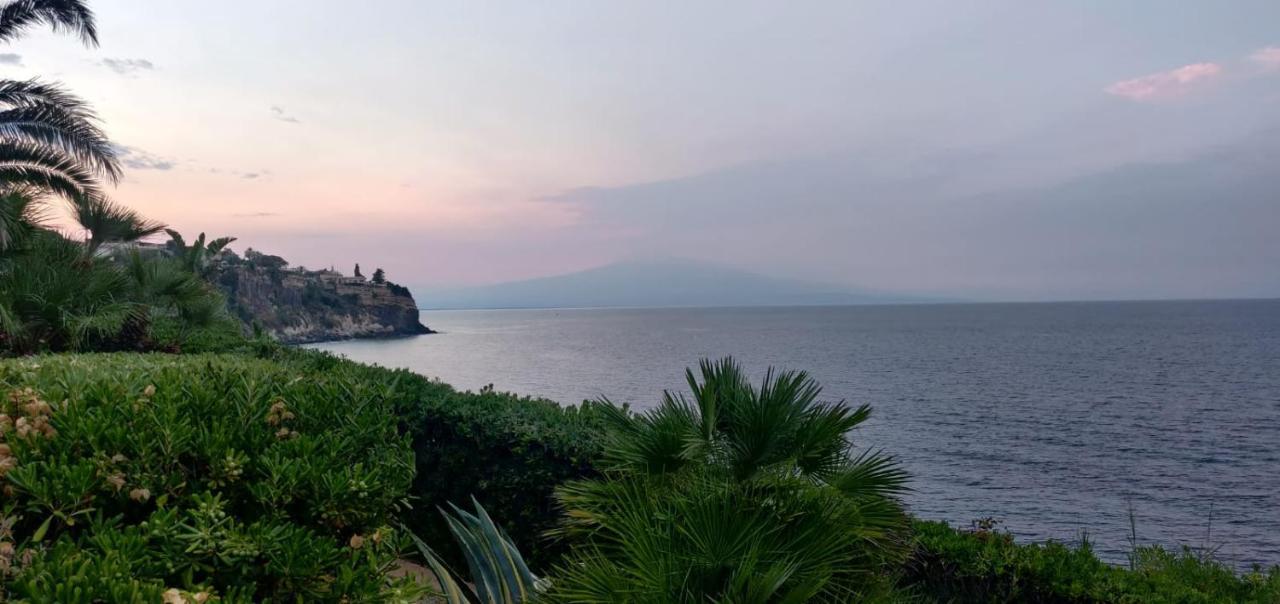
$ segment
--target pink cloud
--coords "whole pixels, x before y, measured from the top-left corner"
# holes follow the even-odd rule
[[[1171,70],[1113,83],[1105,88],[1105,92],[1137,101],[1144,101],[1181,95],[1198,83],[1218,75],[1222,72],[1222,67],[1215,63],[1205,62],[1188,65]]]
[[[1280,69],[1280,47],[1270,46],[1258,50],[1250,55],[1249,59],[1253,62],[1269,70]]]

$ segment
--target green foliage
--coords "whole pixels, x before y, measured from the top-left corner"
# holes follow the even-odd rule
[[[554,498],[554,487],[569,480],[596,474],[594,464],[601,450],[602,424],[595,406],[563,407],[551,401],[523,398],[486,389],[478,393],[464,392],[408,371],[358,364],[318,351],[276,347],[263,349],[272,358],[304,372],[340,372],[368,382],[385,385],[394,401],[403,428],[412,438],[418,472],[411,489],[417,509],[445,508],[450,504],[475,499],[506,526],[511,537],[535,568],[556,560],[567,544],[545,540],[542,535],[559,523],[560,513]],[[416,514],[406,519],[410,528],[452,562],[461,563],[461,552],[452,546],[451,532],[444,520],[432,514]]]
[[[57,86],[36,81],[0,80],[0,189],[10,191],[17,187],[29,187],[60,194],[70,199],[100,198],[100,178],[115,183],[121,175],[118,148],[112,145],[99,127],[96,116],[84,102]],[[84,43],[91,46],[98,45],[94,16],[83,0],[27,0],[7,3],[0,9],[0,42],[10,42],[37,25],[46,25],[55,30],[78,34]]]
[[[189,272],[196,275],[205,276],[209,274],[213,260],[230,244],[237,240],[233,237],[222,237],[207,242],[205,233],[200,233],[194,242],[188,245],[180,233],[172,229],[164,229],[171,239],[167,245],[170,252],[185,268]]]
[[[451,505],[452,513],[440,510],[465,557],[472,581],[468,584],[458,581],[439,557],[424,541],[414,538],[420,554],[427,563],[448,604],[518,604],[533,600],[539,589],[538,581],[529,570],[518,548],[493,521],[481,505],[473,501],[475,512],[471,513]]]
[[[136,211],[125,207],[101,197],[81,195],[71,199],[71,210],[76,223],[89,233],[85,243],[87,254],[94,254],[104,243],[119,242],[133,242],[155,234],[164,229],[163,224],[146,218]]]
[[[165,592],[214,595],[226,602],[289,601],[401,601],[419,591],[408,582],[391,583],[386,575],[408,544],[407,537],[389,528],[396,512],[404,510],[414,470],[409,440],[398,432],[390,388],[343,373],[303,373],[280,364],[238,356],[134,355],[50,356],[0,361],[0,391],[4,396],[0,430],[0,487],[6,492],[0,512],[1,599],[70,602],[157,602]]]
[[[53,233],[39,232],[27,237],[24,246],[0,260],[0,277],[6,286],[0,289],[0,350],[20,354],[44,350],[70,350],[92,348],[111,348],[119,346],[118,337],[132,326],[145,326],[148,311],[128,295],[131,288],[128,276],[106,259],[86,255],[81,245]]]
[[[16,245],[0,257],[0,277],[6,286],[0,290],[0,354],[28,354],[45,351],[179,350],[183,343],[204,329],[224,334],[234,328],[225,311],[225,303],[213,288],[169,258],[145,257],[133,250],[113,258],[94,253],[84,245],[55,233],[36,229],[14,240]],[[152,330],[155,324],[163,324],[163,331]]]
[[[902,581],[905,585],[940,602],[993,603],[1009,602],[1138,604],[1143,603],[1254,603],[1259,604],[1280,602],[1280,566],[1239,575],[1229,567],[1188,550],[1176,554],[1157,547],[1139,547],[1132,553],[1133,570],[1105,564],[1093,554],[1087,541],[1073,547],[1062,543],[1016,544],[1010,536],[985,525],[968,532],[954,529],[943,522],[915,522],[915,546]]]
[[[875,454],[852,455],[848,433],[868,417],[869,408],[818,402],[820,387],[803,372],[768,372],[759,388],[752,387],[737,364],[727,359],[717,362],[702,361],[700,374],[686,373],[693,399],[667,392],[658,408],[637,415],[609,405],[600,408],[610,427],[604,450],[604,478],[571,482],[557,492],[568,516],[557,534],[575,542],[575,549],[553,575],[549,600],[565,602],[846,602],[890,590],[888,576],[903,556],[906,518],[894,496],[904,490],[906,476],[891,459]]]

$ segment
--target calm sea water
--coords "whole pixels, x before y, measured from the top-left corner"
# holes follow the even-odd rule
[[[601,396],[643,407],[656,403],[663,388],[683,388],[682,371],[701,357],[734,355],[756,374],[769,365],[809,370],[824,385],[827,398],[874,405],[874,418],[854,436],[860,446],[882,448],[900,456],[915,478],[908,504],[917,515],[966,525],[978,517],[995,517],[1020,538],[1075,540],[1085,531],[1103,556],[1118,562],[1127,550],[1128,510],[1131,503],[1140,542],[1219,547],[1218,556],[1238,565],[1280,563],[1280,301],[1001,304],[811,308],[479,311],[425,312],[423,321],[444,333],[401,340],[338,342],[316,346],[361,361],[411,369],[469,390],[492,383],[499,389],[572,403]]]

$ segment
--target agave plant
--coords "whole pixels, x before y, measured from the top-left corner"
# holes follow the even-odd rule
[[[450,504],[452,512],[441,511],[457,543],[465,556],[472,580],[470,584],[459,581],[435,552],[423,540],[413,537],[420,554],[427,563],[448,604],[519,604],[531,601],[543,587],[530,571],[517,547],[493,521],[481,505],[473,500],[475,513],[468,512]]]
[[[555,535],[575,541],[574,551],[557,569],[546,599],[553,602],[724,602],[747,603],[857,601],[886,586],[886,573],[905,555],[906,516],[895,497],[906,489],[907,476],[892,458],[876,452],[854,453],[848,434],[869,417],[870,407],[819,402],[821,387],[804,372],[767,372],[759,388],[753,387],[734,360],[702,361],[699,375],[686,371],[692,398],[666,391],[659,407],[638,415],[604,401],[602,409],[609,422],[604,478],[568,483],[556,493],[567,514]]]

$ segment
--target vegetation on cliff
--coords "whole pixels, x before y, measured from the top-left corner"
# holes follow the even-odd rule
[[[282,342],[293,343],[360,337],[382,337],[431,333],[420,321],[417,305],[408,289],[386,280],[385,273],[379,269],[372,281],[360,276],[347,276],[333,270],[310,271],[300,267],[291,267],[283,258],[248,249],[243,257],[224,249],[214,258],[208,272],[210,280],[226,295],[231,312],[246,324],[254,326]]]

